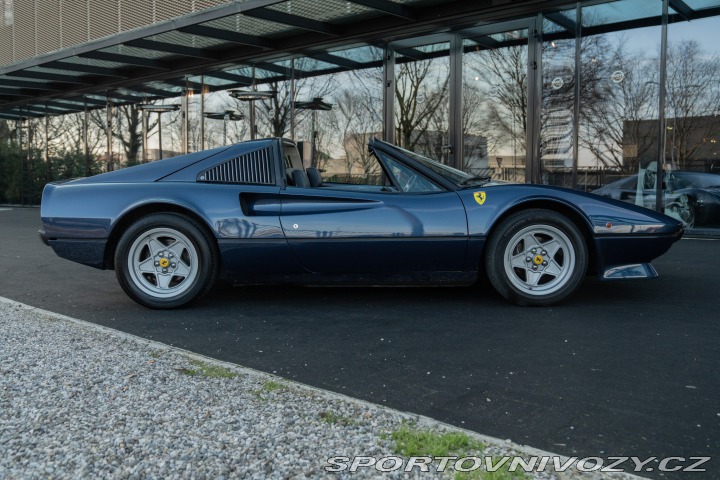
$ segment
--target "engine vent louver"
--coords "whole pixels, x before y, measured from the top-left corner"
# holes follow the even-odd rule
[[[247,153],[217,165],[200,173],[196,179],[200,182],[235,183],[272,185],[275,184],[274,171],[271,152],[269,148],[266,148]]]

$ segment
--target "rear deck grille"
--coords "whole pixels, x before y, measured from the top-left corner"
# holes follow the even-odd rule
[[[198,176],[198,181],[203,182],[232,183],[255,184],[271,185],[275,184],[274,171],[272,161],[272,156],[269,148],[266,148],[247,153],[240,156],[224,162],[202,172]]]

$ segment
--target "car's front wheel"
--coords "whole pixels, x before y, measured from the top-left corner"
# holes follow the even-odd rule
[[[176,308],[186,305],[206,293],[212,286],[217,276],[218,262],[216,251],[213,247],[212,240],[197,223],[186,216],[172,213],[162,213],[145,216],[134,223],[121,235],[115,254],[115,265],[116,275],[123,290],[136,302],[150,308],[165,309]]]
[[[485,253],[485,264],[488,278],[493,286],[503,297],[519,305],[550,305],[565,299],[577,289],[585,276],[588,260],[587,246],[583,237],[577,226],[565,216],[553,211],[541,209],[529,209],[509,216],[498,225],[489,240]]]

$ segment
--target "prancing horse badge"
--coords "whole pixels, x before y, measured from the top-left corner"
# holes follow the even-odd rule
[[[474,198],[477,203],[481,205],[483,205],[486,199],[486,194],[483,190],[478,192],[474,192]]]

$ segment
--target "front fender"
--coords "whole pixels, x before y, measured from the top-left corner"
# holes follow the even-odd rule
[[[666,215],[638,206],[588,193],[563,188],[540,185],[503,184],[458,192],[465,206],[468,216],[468,228],[470,236],[487,236],[495,225],[511,211],[515,211],[523,205],[544,204],[553,203],[570,210],[583,220],[584,225],[591,235],[619,233],[672,233],[677,231],[677,221]],[[481,204],[474,194],[480,192],[484,193],[478,197],[485,199]]]

